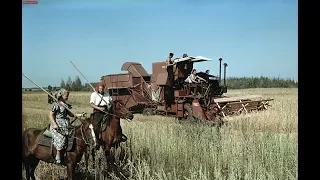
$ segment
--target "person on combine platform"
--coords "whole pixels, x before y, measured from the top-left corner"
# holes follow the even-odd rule
[[[167,70],[168,74],[169,86],[171,87],[173,86],[174,76],[173,71],[173,67],[176,63],[172,61],[172,59],[174,55],[173,53],[169,53],[169,55],[167,59],[166,60]]]
[[[93,116],[95,127],[95,133],[98,139],[98,143],[100,143],[100,135],[101,121],[102,121],[106,111],[107,113],[110,107],[110,102],[113,100],[107,91],[105,93],[104,88],[105,86],[103,82],[99,82],[101,83],[98,83],[95,90],[97,91],[91,94],[90,100],[90,104],[93,109]],[[127,138],[123,133],[122,135],[122,139],[119,141],[124,142],[128,139]],[[121,131],[122,133],[122,128]]]
[[[206,82],[206,80],[202,78],[195,74],[197,73],[196,69],[193,69],[191,73],[185,81],[185,82],[192,83],[199,83],[200,81],[201,80]]]
[[[172,59],[174,55],[173,53],[169,53],[169,55],[167,59],[166,58],[166,62],[168,77],[169,85],[168,92],[168,96],[164,96],[167,97],[168,99],[166,101],[167,105],[167,109],[170,110],[171,108],[172,100],[173,102],[172,98],[168,98],[169,97],[173,97],[174,95],[173,87],[174,83],[174,76],[173,67],[176,63],[177,62],[173,62]]]
[[[66,101],[67,101],[69,96],[69,92],[65,89],[61,89],[57,92],[56,97],[58,101],[59,102],[53,102],[51,110],[49,114],[49,117],[51,121],[50,128],[50,130],[52,134],[52,142],[57,151],[55,160],[58,165],[61,161],[60,157],[61,151],[65,149],[66,147],[66,137],[68,134],[69,119],[67,116],[68,114],[71,118],[75,116],[71,113],[62,105],[60,104],[64,104],[70,109],[71,109],[71,105],[67,104]]]
[[[206,80],[202,78],[195,74],[197,73],[196,69],[193,69],[191,73],[185,81],[185,82],[190,83],[200,83],[200,80],[207,82]],[[193,93],[194,95],[198,95],[198,94],[200,87],[197,85],[196,85]]]

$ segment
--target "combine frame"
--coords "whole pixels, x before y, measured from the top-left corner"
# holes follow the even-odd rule
[[[128,109],[135,113],[141,113],[145,115],[157,115],[174,116],[180,119],[199,119],[221,123],[222,117],[242,113],[248,113],[252,111],[266,110],[271,105],[268,103],[274,99],[263,99],[259,96],[255,95],[238,97],[227,97],[222,94],[227,93],[226,78],[226,70],[227,64],[224,62],[224,82],[221,86],[221,66],[222,58],[219,59],[220,63],[219,73],[218,77],[202,72],[196,74],[208,82],[192,83],[187,83],[185,80],[191,72],[195,63],[206,61],[211,61],[211,59],[200,56],[194,57],[177,58],[173,61],[177,63],[174,67],[174,86],[169,88],[168,75],[165,62],[154,62],[152,65],[152,74],[148,74],[141,64],[136,62],[125,62],[120,70],[128,72],[117,74],[113,74],[102,76],[101,80],[106,84],[106,88],[114,99],[122,100]],[[197,88],[197,94],[194,93]]]

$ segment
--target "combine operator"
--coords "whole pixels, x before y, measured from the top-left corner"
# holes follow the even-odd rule
[[[191,73],[185,81],[185,82],[190,83],[192,83],[191,87],[195,88],[194,89],[194,90],[193,94],[195,95],[199,95],[200,86],[198,85],[196,85],[202,81],[207,82],[206,80],[201,77],[198,76],[197,73],[196,69],[193,69]],[[192,84],[194,83],[196,84]]]

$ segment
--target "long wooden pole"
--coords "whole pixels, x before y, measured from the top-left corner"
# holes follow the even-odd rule
[[[72,62],[73,61],[70,61],[71,63],[74,67],[83,77],[91,87],[95,93],[99,96],[100,96],[100,95],[91,84],[88,80],[80,71]],[[108,104],[104,98],[103,100],[103,96],[101,97],[103,101],[107,104]],[[104,110],[103,112],[105,112]]]
[[[61,104],[63,106],[71,113],[76,117],[78,116],[70,110],[67,106],[66,104],[60,102],[52,95],[44,89],[38,85],[34,81],[30,79],[22,73],[22,75],[38,87],[51,97],[57,102]]]

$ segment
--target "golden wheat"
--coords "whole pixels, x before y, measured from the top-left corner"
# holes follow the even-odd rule
[[[231,117],[228,117],[229,125],[218,129],[201,124],[179,123],[176,119],[159,116],[146,117],[136,114],[132,122],[122,121],[123,130],[129,139],[122,146],[126,156],[121,162],[128,179],[249,179],[297,179],[297,172],[298,138],[297,132],[298,108],[297,88],[272,88],[268,89],[229,90],[227,96],[249,95],[258,94],[265,98],[275,98],[271,101],[272,107],[266,111]],[[48,114],[50,106],[47,102],[47,96],[42,92],[23,94],[23,120],[23,130],[30,127],[43,128],[49,124]],[[92,110],[89,105],[90,92],[71,92],[69,101],[73,106],[73,111],[77,113],[84,112],[90,113]],[[40,179],[57,179],[66,174],[65,168],[41,162],[36,171],[37,175]],[[89,172],[82,173],[83,176],[100,179],[101,173],[89,168]],[[83,170],[83,161],[78,167]],[[114,180],[122,176],[113,175]],[[98,157],[103,157],[101,150]]]

